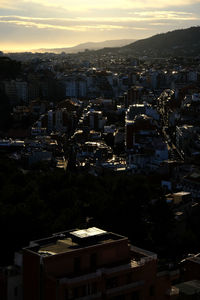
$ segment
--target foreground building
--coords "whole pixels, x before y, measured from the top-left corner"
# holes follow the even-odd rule
[[[170,299],[174,292],[171,286],[172,273],[167,272],[157,273],[157,255],[129,244],[128,238],[93,227],[87,229],[66,231],[59,233],[47,238],[31,242],[29,246],[23,249],[23,288],[24,292],[23,299],[28,300],[46,299],[50,300],[85,299],[132,299],[136,300],[143,299]]]

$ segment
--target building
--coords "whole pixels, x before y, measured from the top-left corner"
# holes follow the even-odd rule
[[[188,257],[187,257],[180,262],[181,274],[182,279],[185,281],[187,281],[200,280],[200,253],[196,253],[198,254],[189,254]]]
[[[177,284],[175,287],[176,288],[179,290],[179,295],[178,300],[187,300],[192,299],[190,300],[195,300],[200,298],[200,281],[196,280],[191,280],[193,281],[189,281]]]
[[[69,76],[65,82],[65,93],[66,97],[76,98],[79,97],[86,97],[87,93],[87,81],[83,78],[71,78]]]
[[[128,150],[133,149],[136,144],[140,143],[141,142],[139,141],[142,135],[143,139],[144,139],[145,136],[152,136],[156,134],[156,126],[153,119],[152,118],[147,116],[148,115],[141,114],[137,114],[134,119],[130,119],[126,118],[125,120],[125,124],[126,144],[126,149]]]
[[[26,103],[28,102],[28,83],[23,81],[16,81],[16,88],[18,99],[23,102]]]
[[[181,204],[185,204],[189,202],[190,202],[191,198],[191,193],[183,191],[182,191],[180,192],[179,192],[171,194],[166,195],[166,199],[168,203],[171,203],[175,205]]]
[[[4,87],[5,93],[7,96],[9,100],[11,105],[15,105],[19,103],[19,99],[18,98],[16,84],[15,80],[10,80],[12,81],[4,81]]]
[[[132,299],[136,300],[160,299],[172,299],[174,291],[171,286],[172,272],[167,271],[158,273],[157,268],[157,254],[130,245],[128,238],[114,233],[105,231],[95,227],[86,229],[65,231],[55,234],[47,238],[31,242],[29,246],[23,249],[22,255],[23,257],[23,300],[29,300],[46,299],[50,300],[61,299],[59,300],[76,299]]]
[[[191,145],[190,145],[195,138],[197,129],[192,125],[184,125],[182,126],[176,126],[176,145],[178,149],[181,153],[181,154],[185,156],[188,154],[188,150],[190,152]]]

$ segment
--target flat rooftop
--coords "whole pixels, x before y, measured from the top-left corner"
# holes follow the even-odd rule
[[[95,227],[91,227],[91,228],[79,230],[73,231],[72,230],[71,235],[72,235],[79,238],[83,239],[88,237],[95,236],[103,234],[106,234],[107,232],[101,229]]]
[[[199,296],[200,290],[200,281],[196,280],[191,280],[193,281],[189,281],[185,282],[175,285],[179,290],[179,293],[182,295],[193,296],[198,294]]]
[[[191,193],[190,192],[180,191],[182,192],[173,193],[174,196],[182,196],[191,195]]]
[[[87,229],[75,230],[66,231],[54,234],[50,237],[44,239],[38,240],[31,242],[29,246],[25,248],[38,254],[42,256],[49,256],[69,252],[79,249],[92,246],[105,244],[114,242],[114,241],[127,239],[128,243],[128,238],[114,233],[105,231],[96,227],[92,227]]]
[[[186,260],[189,260],[194,262],[200,264],[200,253],[198,253],[198,254],[187,257]]]

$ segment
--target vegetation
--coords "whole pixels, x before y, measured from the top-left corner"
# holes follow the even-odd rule
[[[21,70],[21,63],[14,60],[11,60],[10,58],[3,56],[4,57],[0,57],[0,79],[4,79],[2,80],[9,79],[15,79],[20,72]]]
[[[73,228],[77,228],[87,226],[98,226],[107,230],[119,233],[128,236],[133,244],[156,252],[165,255],[170,251],[176,242],[172,239],[170,245],[170,234],[173,230],[174,225],[172,212],[162,197],[162,192],[158,187],[158,185],[148,178],[141,176],[114,175],[114,176],[108,175],[104,177],[96,177],[86,174],[67,173],[60,170],[49,171],[43,167],[43,171],[24,171],[14,162],[7,159],[1,155],[0,164],[0,217],[1,239],[1,258],[0,265],[5,264],[12,263],[13,256],[13,252],[27,245],[29,241],[47,236],[55,232]],[[86,223],[87,216],[91,221]],[[160,199],[154,203],[153,199]]]
[[[8,97],[6,96],[4,92],[0,90],[0,130],[3,130],[9,127],[10,126],[11,118],[11,109]]]
[[[152,36],[152,37],[137,41],[129,45],[125,46],[120,49],[120,53],[130,52],[134,55],[145,55],[155,57],[163,57],[172,55],[177,56],[192,56],[199,55],[200,47],[200,43],[199,39],[200,33],[200,25],[195,27],[191,27],[186,29],[176,30],[169,32]]]

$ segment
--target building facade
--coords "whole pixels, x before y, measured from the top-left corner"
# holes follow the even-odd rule
[[[39,299],[50,300],[61,299],[59,300],[78,299],[131,299],[135,300],[150,299],[171,299],[171,276],[169,272],[157,273],[157,255],[129,244],[128,238],[123,236],[92,227],[87,229],[65,231],[54,235],[48,238],[32,242],[29,246],[23,249],[23,300],[35,300]]]

